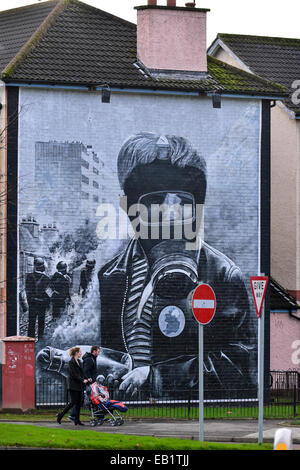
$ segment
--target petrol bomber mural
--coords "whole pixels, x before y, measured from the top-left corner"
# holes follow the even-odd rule
[[[37,337],[37,380],[44,377],[57,378],[66,376],[69,348],[77,343],[85,352],[95,343],[102,347],[97,360],[99,380],[130,397],[145,393],[152,397],[181,396],[188,391],[198,393],[198,325],[187,305],[187,295],[201,282],[211,285],[216,295],[216,315],[204,332],[204,371],[206,396],[215,398],[254,396],[256,388],[256,337],[255,314],[250,306],[247,276],[239,262],[245,267],[250,259],[254,267],[257,262],[257,241],[250,237],[256,220],[238,220],[236,227],[249,224],[249,233],[236,234],[233,229],[223,237],[223,247],[214,231],[221,233],[229,226],[225,219],[232,217],[232,223],[246,214],[245,204],[253,202],[253,195],[235,194],[237,215],[230,214],[229,207],[217,200],[219,195],[210,189],[210,176],[216,189],[222,182],[219,175],[211,175],[212,162],[191,138],[182,133],[142,131],[136,130],[119,140],[118,150],[114,161],[96,152],[95,148],[81,142],[35,140],[33,160],[34,175],[32,196],[22,203],[19,244],[20,254],[20,333]],[[248,117],[233,121],[237,132],[246,126],[260,107],[249,106]],[[237,151],[229,148],[229,141],[224,135],[218,146],[218,152],[225,154]],[[256,156],[256,143],[253,139],[251,152]],[[222,178],[232,179],[224,167]],[[259,129],[253,128],[253,136],[259,135]],[[232,245],[224,243],[232,237]],[[244,140],[244,129],[239,139]]]

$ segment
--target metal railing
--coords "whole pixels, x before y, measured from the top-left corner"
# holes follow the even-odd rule
[[[181,419],[197,419],[199,410],[198,391],[194,390],[165,390],[159,398],[146,391],[140,392],[130,399],[116,390],[110,390],[110,399],[118,399],[128,406],[127,416],[134,418],[158,418]],[[300,415],[300,374],[296,371],[271,371],[269,388],[265,394],[264,418],[292,418]],[[228,418],[258,418],[258,404],[257,393],[253,390],[234,390],[228,390],[221,396],[211,390],[204,391],[204,418],[215,418],[219,419]],[[67,403],[68,397],[65,381],[63,378],[54,380],[37,380],[36,385],[36,408],[61,408]],[[82,410],[88,413],[88,409]]]
[[[291,370],[287,371],[270,371],[270,388],[272,396],[278,396],[282,395],[284,396],[288,395],[293,391],[295,387],[298,389],[300,388],[300,374],[298,371]]]
[[[58,379],[40,379],[35,382],[35,402],[37,408],[51,408],[62,407],[67,403],[68,399],[68,393],[65,378],[60,378]]]
[[[294,418],[300,414],[300,374],[298,371],[291,370],[287,371],[270,371],[270,404],[278,413],[282,409],[288,409]]]

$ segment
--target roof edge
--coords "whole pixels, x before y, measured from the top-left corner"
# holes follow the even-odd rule
[[[278,294],[279,295],[289,304],[287,308],[289,310],[299,310],[300,306],[296,298],[292,295],[281,285],[271,276],[270,277],[270,285]],[[273,310],[274,311],[276,310],[276,306]]]
[[[207,55],[213,57],[218,58],[213,54],[220,49],[221,49],[228,54],[236,61],[242,66],[241,70],[243,70],[251,74],[256,75],[246,63],[234,52],[232,48],[231,48],[220,38],[216,38],[214,41],[207,50]]]
[[[256,74],[252,73],[250,73],[237,67],[228,64],[214,57],[215,56],[208,55],[208,62],[210,61],[215,63],[215,64],[220,66],[229,71],[235,72],[241,75],[247,76],[251,76],[252,80],[255,77],[257,80],[270,86],[274,87],[274,92],[275,94],[275,89],[277,89],[280,96],[281,94],[283,98],[289,96],[289,92],[287,88],[283,85],[267,79]]]
[[[48,30],[57,16],[65,9],[70,0],[60,0],[54,7],[37,29],[19,51],[15,56],[3,70],[1,74],[1,78],[4,79],[8,78],[14,71],[19,63],[40,40],[43,36]]]
[[[213,51],[216,49],[219,44],[220,38],[216,37],[215,38],[207,48],[207,55],[210,55],[210,50],[213,49]]]
[[[258,39],[275,40],[279,40],[296,41],[300,43],[300,38],[295,38],[280,36],[274,36],[256,35],[244,34],[224,33],[218,33],[216,37],[221,39],[225,37],[225,38],[234,37],[239,38],[237,37],[253,39],[257,38]]]
[[[70,0],[70,1],[85,7],[85,8],[99,12],[99,11],[103,14],[122,23],[132,27],[137,27],[136,23],[134,23],[130,21],[123,18],[117,16],[112,13],[106,11],[92,5],[90,5],[79,0]]]
[[[247,90],[243,91],[239,90],[235,91],[231,90],[226,90],[220,85],[218,89],[210,88],[199,90],[188,86],[179,88],[171,85],[163,87],[159,85],[162,84],[158,81],[147,86],[142,86],[120,83],[108,84],[112,91],[128,92],[129,90],[133,92],[160,93],[173,93],[194,94],[198,96],[210,96],[215,93],[221,94],[224,98],[238,98],[253,99],[280,100],[284,98],[281,96],[276,96],[270,92],[261,92],[257,91],[253,92]],[[69,88],[84,89],[88,90],[95,87],[100,88],[100,86],[93,82],[72,82],[63,80],[53,82],[53,80],[46,81],[21,79],[16,80],[14,79],[4,81],[6,86],[27,87],[38,87],[54,89],[65,88]]]
[[[0,16],[3,14],[11,13],[15,11],[25,10],[37,5],[36,3],[32,3],[30,4],[18,7],[5,9],[0,11]],[[45,5],[46,3],[50,3],[56,0],[47,0],[42,4]]]

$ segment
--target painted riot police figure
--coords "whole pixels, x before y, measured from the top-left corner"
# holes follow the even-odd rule
[[[80,280],[79,293],[82,297],[86,297],[87,291],[91,282],[96,262],[93,258],[92,260],[86,260],[86,262],[85,267],[81,270],[80,275]]]
[[[205,389],[209,391],[209,395],[217,397],[232,396],[231,389],[239,396],[248,396],[254,387],[255,373],[253,326],[249,310],[248,296],[240,269],[226,256],[207,244],[201,237],[201,221],[206,192],[206,164],[204,158],[185,138],[176,136],[161,136],[150,133],[141,133],[130,137],[123,145],[118,156],[118,173],[120,185],[125,194],[129,218],[135,233],[126,250],[104,266],[98,274],[101,300],[101,346],[129,353],[134,367],[123,377],[114,376],[109,379],[120,381],[120,389],[130,394],[141,389],[147,389],[155,396],[174,394],[174,390],[196,390],[198,385],[198,332],[197,323],[187,306],[186,300],[189,292],[201,282],[207,283],[215,290],[217,307],[215,317],[205,329],[204,352]]]
[[[49,289],[50,279],[45,273],[45,261],[41,258],[36,258],[34,261],[34,272],[27,274],[26,279],[26,286],[25,286],[28,305],[28,313],[29,317],[28,328],[28,337],[35,337],[35,330],[36,320],[38,320],[38,339],[40,340],[44,334],[46,309],[49,307],[50,299],[47,292],[48,287]]]
[[[53,293],[51,298],[52,304],[52,311],[53,319],[56,320],[64,313],[67,307],[71,302],[70,290],[71,286],[71,279],[67,272],[67,265],[64,261],[60,261],[56,267],[57,270],[54,274],[51,279],[51,286]]]

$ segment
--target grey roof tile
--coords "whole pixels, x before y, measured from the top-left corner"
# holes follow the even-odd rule
[[[244,63],[252,72],[267,79],[283,85],[290,91],[294,91],[291,86],[295,80],[300,80],[300,39],[260,36],[243,35],[219,33],[217,37],[223,41]],[[300,111],[300,107],[292,103],[291,96],[285,102],[287,106],[298,114]]]
[[[36,31],[41,24],[58,3],[58,0],[51,0],[46,2],[0,12],[0,70],[6,67],[9,62],[11,61],[24,45]]]
[[[101,85],[107,82],[111,87],[130,88],[142,88],[166,90],[180,90],[201,92],[210,91],[217,91],[223,93],[284,96],[285,92],[284,88],[276,84],[224,64],[213,58],[208,58],[208,74],[206,78],[195,80],[185,80],[166,78],[154,78],[145,68],[143,72],[133,64],[137,62],[136,53],[136,25],[103,11],[76,0],[60,0],[46,19],[44,28],[37,29],[36,37],[32,38],[31,44],[27,44],[8,67],[2,69],[2,77],[3,81],[83,85]]]

